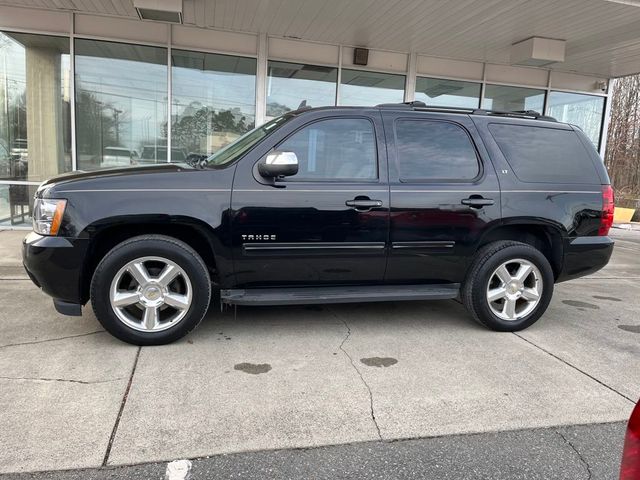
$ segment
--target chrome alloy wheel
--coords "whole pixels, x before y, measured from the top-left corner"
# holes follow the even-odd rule
[[[129,262],[118,271],[111,284],[109,295],[110,304],[118,319],[130,328],[140,331],[153,333],[165,330],[181,321],[187,313],[192,301],[192,287],[189,277],[183,269],[172,261],[161,257],[149,256],[135,259]]]
[[[490,276],[486,294],[487,301],[491,310],[496,316],[505,321],[514,321],[519,320],[530,314],[536,307],[540,301],[542,294],[543,284],[541,272],[534,264],[527,260],[521,259],[515,259],[502,263]]]

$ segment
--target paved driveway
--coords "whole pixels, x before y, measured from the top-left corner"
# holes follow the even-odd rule
[[[594,276],[558,285],[552,305],[544,318],[528,330],[515,334],[489,332],[472,322],[458,302],[450,301],[296,307],[242,308],[211,312],[197,331],[173,345],[140,348],[121,343],[104,332],[88,307],[81,318],[58,316],[51,303],[21,272],[18,261],[19,240],[24,233],[1,231],[0,244],[0,473],[94,467],[200,457],[221,453],[340,444],[356,442],[609,422],[625,420],[640,395],[640,233],[616,231],[617,245],[612,264]]]

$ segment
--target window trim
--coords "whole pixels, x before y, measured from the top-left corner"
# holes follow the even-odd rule
[[[283,143],[303,129],[313,124],[329,120],[352,119],[361,119],[366,120],[371,124],[374,137],[376,172],[376,178],[372,179],[320,179],[312,180],[304,179],[295,181],[294,176],[281,179],[276,179],[276,184],[314,184],[339,183],[346,184],[350,183],[377,184],[381,184],[380,165],[380,156],[378,146],[378,134],[375,123],[369,116],[363,115],[333,115],[315,119],[304,124],[297,128],[283,139],[278,142],[271,150],[277,150]],[[261,157],[258,162],[263,158]]]
[[[480,155],[477,147],[470,133],[464,125],[454,121],[445,119],[406,117],[395,117],[393,124],[394,146],[395,159],[394,159],[399,183],[408,184],[414,183],[423,184],[440,184],[444,183],[459,184],[472,184],[476,183],[483,178],[485,173],[484,164]],[[442,178],[424,178],[406,179],[402,178],[400,166],[400,157],[398,149],[399,144],[397,135],[398,129],[398,123],[404,121],[426,122],[437,123],[445,123],[453,125],[461,129],[466,135],[475,154],[478,169],[478,173],[474,178],[470,179]]]

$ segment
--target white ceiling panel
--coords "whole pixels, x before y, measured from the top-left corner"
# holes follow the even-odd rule
[[[271,36],[403,52],[411,52],[444,58],[509,64],[510,45],[534,36],[566,40],[567,61],[550,66],[554,70],[608,76],[617,76],[640,72],[640,2],[604,0],[328,0],[183,0],[184,22],[188,25],[252,33],[266,33]],[[8,5],[137,18],[132,0],[0,0],[0,5]]]

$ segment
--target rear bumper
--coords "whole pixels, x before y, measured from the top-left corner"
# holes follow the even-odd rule
[[[41,236],[32,231],[23,239],[22,254],[24,267],[32,281],[46,293],[55,299],[62,301],[62,303],[83,304],[82,298],[81,277],[88,244],[87,240],[59,237]]]
[[[563,266],[556,282],[560,282],[577,278],[591,274],[603,268],[608,263],[613,251],[614,241],[610,238],[605,236],[599,237],[578,237],[566,242],[564,248]]]

